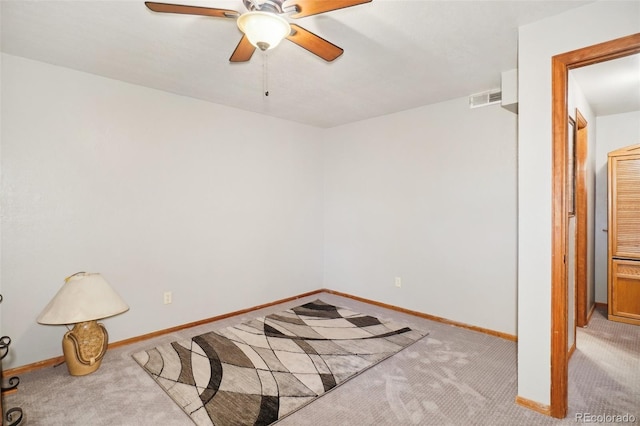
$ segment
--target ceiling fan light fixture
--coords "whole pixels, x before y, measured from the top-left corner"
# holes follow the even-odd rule
[[[274,48],[286,37],[291,33],[291,28],[287,20],[271,12],[255,11],[242,14],[237,20],[237,24],[239,28],[247,37],[251,44],[263,51]]]

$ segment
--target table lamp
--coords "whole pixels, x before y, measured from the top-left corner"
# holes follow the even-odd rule
[[[99,273],[92,273],[80,272],[66,278],[64,284],[53,298],[47,305],[37,319],[38,323],[53,325],[64,325],[75,324],[73,328],[64,335],[62,343],[64,358],[70,374],[74,376],[80,376],[90,374],[98,369],[108,346],[108,334],[104,326],[95,320],[113,316],[128,310],[128,306]]]

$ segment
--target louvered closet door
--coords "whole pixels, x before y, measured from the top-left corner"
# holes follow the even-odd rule
[[[636,145],[609,153],[609,240],[608,289],[608,316],[610,320],[640,325],[640,145]]]
[[[612,237],[612,257],[640,259],[640,154],[613,158],[611,176],[616,182],[612,182],[612,209],[611,213]]]

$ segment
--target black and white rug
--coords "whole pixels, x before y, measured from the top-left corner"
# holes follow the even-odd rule
[[[134,358],[191,418],[198,425],[268,425],[295,411],[330,390],[429,334],[395,323],[383,322],[374,317],[361,314],[317,300],[309,303],[234,326],[196,336],[188,341],[174,342],[134,354]]]

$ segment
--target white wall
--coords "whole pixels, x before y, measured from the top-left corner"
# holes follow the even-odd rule
[[[597,117],[597,138],[596,161],[597,179],[596,186],[596,302],[607,303],[608,298],[607,289],[607,261],[608,251],[607,234],[600,230],[608,228],[607,216],[608,209],[607,192],[608,184],[607,165],[609,152],[631,145],[640,144],[640,111]]]
[[[510,334],[516,333],[516,115],[496,105],[470,110],[467,97],[326,130],[325,143],[325,254],[324,279],[327,287],[379,301]],[[402,288],[394,287],[394,277],[402,277]]]
[[[2,203],[2,269],[0,277],[5,294],[3,334],[11,335],[14,342],[5,369],[59,356],[63,327],[38,325],[34,320],[68,275],[81,270],[101,272],[132,307],[126,314],[105,320],[112,342],[325,287],[511,334],[516,333],[516,116],[498,106],[470,110],[465,98],[327,130],[290,123],[3,54]],[[173,291],[173,305],[162,305],[162,292]],[[395,275],[403,278],[401,290],[392,286]]]
[[[112,342],[322,288],[322,153],[319,129],[258,115],[3,54],[2,59],[2,248],[3,333],[13,338],[11,355],[4,360],[5,369],[61,355],[63,327],[38,325],[35,319],[68,275],[80,271],[101,272],[131,307],[130,311],[105,321]],[[163,291],[173,291],[173,305],[162,305]]]
[[[0,54],[0,188],[2,188],[2,145],[2,134],[1,129],[3,128],[2,123],[2,104],[3,96],[2,71],[3,69],[2,64],[4,55]],[[2,250],[2,232],[1,219],[4,215],[3,206],[0,198],[0,268],[1,268]],[[0,336],[6,335],[2,333],[3,329],[2,324],[2,303],[0,303]],[[2,293],[2,288],[1,269],[0,270],[0,296]],[[0,20],[1,18],[1,12],[2,8],[0,6]]]
[[[551,280],[551,108],[551,56],[639,32],[640,30],[640,2],[605,1],[595,3],[519,28],[519,67],[518,180],[518,337],[518,396],[543,404],[550,404]]]

